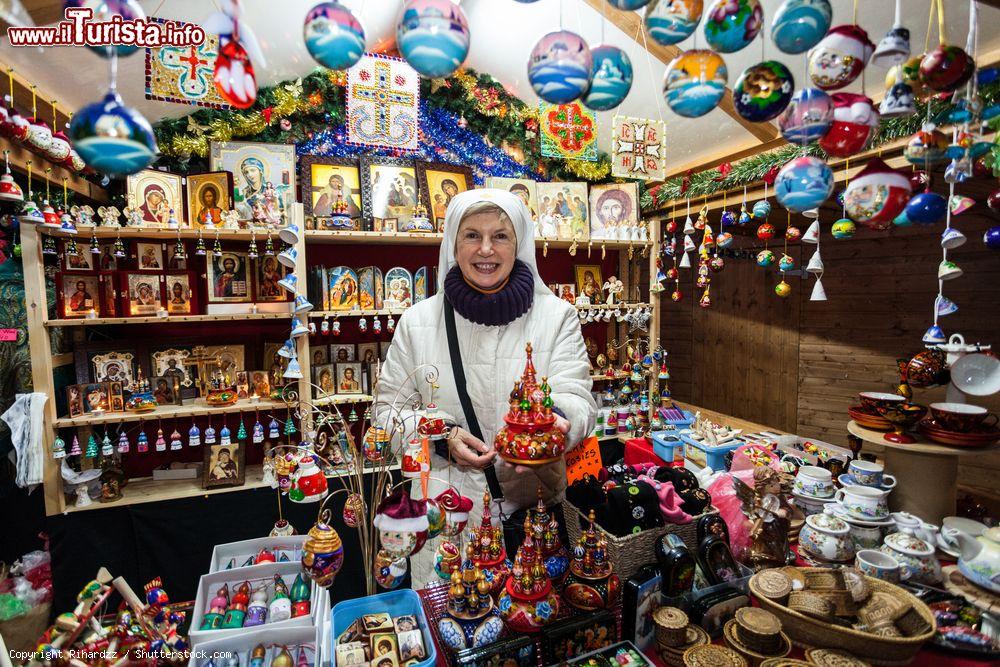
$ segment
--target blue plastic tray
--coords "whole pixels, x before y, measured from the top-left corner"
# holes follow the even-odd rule
[[[387,613],[392,617],[403,615],[413,615],[417,617],[428,656],[424,661],[417,663],[418,667],[428,667],[435,665],[437,656],[435,645],[419,595],[411,589],[401,589],[372,596],[343,601],[335,605],[332,610],[332,638],[331,645],[336,652],[336,638],[345,631],[354,620],[366,614],[381,612]]]

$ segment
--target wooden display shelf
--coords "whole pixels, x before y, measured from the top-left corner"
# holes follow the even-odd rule
[[[396,316],[402,315],[406,309],[404,308],[397,308],[393,309],[359,309],[332,311],[311,311],[308,317],[317,318],[326,318],[374,316],[387,316],[391,315]]]
[[[341,395],[334,395],[316,398],[311,401],[314,406],[333,405],[350,404],[371,402],[374,396],[367,394],[343,394]]]
[[[128,325],[162,323],[200,323],[222,321],[273,320],[286,320],[294,314],[290,311],[277,313],[241,313],[168,316],[164,317],[152,316],[105,318],[74,318],[46,320],[45,327],[95,326],[106,325]]]
[[[307,242],[324,243],[410,245],[439,245],[443,239],[443,233],[427,232],[385,232],[363,231],[315,230],[305,230],[304,235]]]
[[[614,375],[610,376],[605,373],[590,373],[591,380],[595,382],[604,381],[612,381],[626,378],[629,374],[623,371],[615,371]]]
[[[262,400],[255,403],[248,399],[238,401],[231,406],[210,406],[201,399],[196,399],[190,403],[182,405],[170,405],[160,406],[154,410],[146,412],[108,412],[97,415],[93,413],[74,418],[64,417],[52,420],[55,428],[80,427],[103,424],[141,421],[166,420],[220,414],[239,413],[285,409],[289,407],[284,401]]]
[[[577,309],[586,311],[591,310],[640,309],[650,308],[652,304],[643,302],[630,303],[620,302],[622,303],[610,304],[575,305]]]
[[[116,227],[86,225],[77,226],[76,238],[85,240],[95,235],[98,239],[117,238],[136,238],[172,241],[178,238],[187,239],[195,239],[201,236],[207,241],[213,241],[217,234],[221,241],[232,240],[249,240],[253,237],[260,239],[266,239],[269,230],[265,228],[245,229],[196,229],[189,227],[183,227],[179,229],[171,229],[159,227]],[[37,228],[43,233],[64,238],[72,235],[57,228],[39,226]],[[270,229],[276,247],[283,242],[278,240],[278,229]]]
[[[67,504],[64,513],[70,513],[129,505],[172,500],[197,496],[207,496],[226,493],[264,488],[268,486],[262,480],[263,471],[261,464],[246,467],[246,478],[251,480],[240,486],[203,489],[201,476],[193,479],[175,480],[155,480],[151,477],[131,479],[122,491],[123,497],[117,501],[106,503],[96,502],[84,507],[77,507]],[[331,479],[348,475],[350,471],[344,470],[327,477]],[[399,464],[386,466],[387,471],[399,470]],[[365,474],[374,472],[375,468],[365,468]]]

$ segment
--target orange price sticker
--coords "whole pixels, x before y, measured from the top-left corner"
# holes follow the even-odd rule
[[[590,436],[569,453],[565,457],[567,469],[567,483],[572,484],[588,474],[594,475],[596,477],[603,466],[597,437]]]

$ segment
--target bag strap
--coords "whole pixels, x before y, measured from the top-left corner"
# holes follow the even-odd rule
[[[454,376],[456,390],[471,434],[482,441],[483,434],[470,397],[468,393],[465,373],[459,345],[454,310],[446,296],[443,300],[448,345]],[[504,500],[504,495],[493,464],[492,463],[482,470],[486,478],[488,488],[493,501],[500,502]]]

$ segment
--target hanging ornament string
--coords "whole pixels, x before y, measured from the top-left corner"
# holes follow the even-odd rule
[[[63,192],[62,209],[65,211],[68,207],[68,197],[67,178],[64,177],[62,180]]]
[[[57,100],[54,99],[50,102],[52,110],[52,131],[53,133],[57,132]]]
[[[37,119],[37,106],[36,101],[37,95],[36,86],[32,84],[31,88],[32,96],[32,117]]]
[[[651,61],[651,53],[647,43],[646,31],[643,27],[643,22],[639,21],[637,28],[637,35],[641,33],[642,39],[643,49],[647,63],[647,68],[649,75],[651,88],[655,90],[657,86],[654,76]],[[653,95],[656,105],[659,123],[663,123],[663,118],[662,109],[660,101],[662,96],[658,94]]]
[[[849,157],[845,159],[845,192],[850,182],[850,159]],[[846,197],[842,197],[842,218],[847,218],[846,209]]]
[[[9,81],[9,102],[13,110],[14,96],[14,87],[13,68],[8,68],[7,72]]]
[[[853,1],[852,24],[857,25],[858,5],[858,0],[853,0]]]
[[[32,162],[30,159],[26,161],[27,179],[27,190],[29,199],[33,196],[32,187]]]
[[[53,169],[50,167],[45,169],[46,179],[46,203],[50,203],[50,186],[49,175]]]

